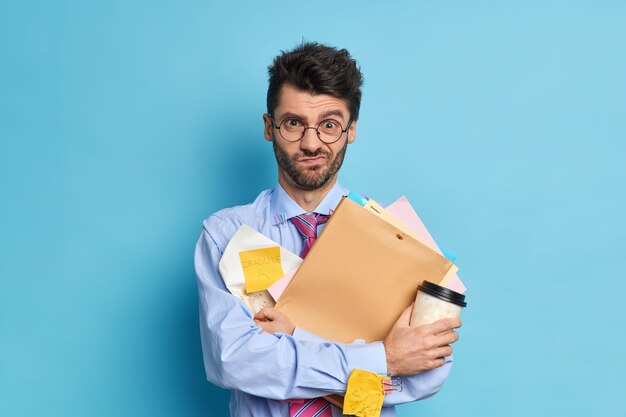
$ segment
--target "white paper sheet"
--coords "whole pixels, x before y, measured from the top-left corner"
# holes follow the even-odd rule
[[[267,290],[259,291],[248,294],[246,291],[245,278],[239,254],[240,252],[276,246],[281,246],[259,232],[246,225],[242,225],[237,231],[228,244],[219,263],[219,271],[229,291],[243,301],[246,306],[254,313],[267,306],[274,306],[275,302],[270,295]],[[302,262],[301,258],[295,254],[284,248],[280,247],[281,263],[283,271],[292,271],[299,267]]]

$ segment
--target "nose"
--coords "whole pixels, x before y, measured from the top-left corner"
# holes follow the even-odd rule
[[[300,141],[300,148],[310,152],[314,152],[321,148],[323,143],[318,136],[317,132],[315,127],[305,127],[304,135]]]

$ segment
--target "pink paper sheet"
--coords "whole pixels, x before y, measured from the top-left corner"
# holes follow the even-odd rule
[[[278,280],[268,287],[267,290],[275,301],[277,302],[289,283],[293,277],[298,268],[297,268],[286,274],[283,278]]]
[[[432,237],[406,197],[407,196],[403,196],[385,208],[388,212],[400,220],[420,237],[424,243],[432,249],[441,254],[443,254]],[[466,288],[463,283],[457,275],[458,274],[454,274],[445,280],[442,285],[457,292],[462,293],[466,293]]]

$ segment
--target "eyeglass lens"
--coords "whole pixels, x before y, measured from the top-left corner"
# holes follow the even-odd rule
[[[316,130],[318,136],[323,142],[330,143],[337,141],[341,136],[343,132],[343,127],[339,122],[333,119],[328,119],[324,120],[317,125],[317,127],[307,127],[299,119],[293,118],[287,118],[282,121],[278,127],[281,135],[285,140],[294,142],[299,140],[304,136],[306,129],[310,128]]]

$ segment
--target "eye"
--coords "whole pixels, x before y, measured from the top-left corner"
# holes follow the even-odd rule
[[[299,120],[295,118],[288,118],[282,123],[287,127],[297,127],[302,126],[302,122]]]
[[[321,124],[322,129],[327,130],[334,130],[340,128],[341,125],[336,121],[332,119],[326,119],[328,120],[324,120]]]

